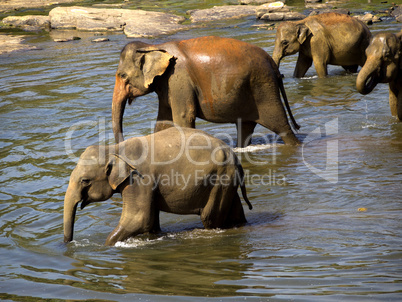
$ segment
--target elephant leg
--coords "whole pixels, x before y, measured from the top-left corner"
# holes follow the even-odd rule
[[[236,191],[233,198],[233,201],[224,226],[228,228],[241,226],[247,223],[244,212],[239,195]]]
[[[312,58],[309,57],[300,52],[298,58],[294,72],[294,77],[299,78],[303,77],[311,66],[313,62]]]
[[[155,208],[153,202],[153,198],[152,185],[146,186],[142,184],[134,184],[132,185],[128,185],[122,190],[123,206],[122,215],[118,225],[109,235],[105,244],[111,246],[117,242],[126,240],[129,238],[142,233],[152,232],[159,223],[154,222],[155,218],[160,216],[155,214]]]
[[[237,147],[243,148],[247,146],[251,143],[251,139],[256,123],[247,121],[248,122],[244,122],[240,120],[236,123],[237,133]]]
[[[216,184],[212,189],[207,203],[201,212],[201,220],[203,224],[206,229],[219,228],[224,228],[228,213],[230,209],[233,196],[233,186],[227,185]],[[218,173],[217,176],[221,175],[223,175]]]
[[[392,115],[397,117],[399,121],[402,121],[402,89],[398,87],[398,85],[402,85],[402,77],[390,83],[389,84],[389,101],[391,112]]]
[[[260,116],[260,118],[257,122],[261,125],[272,131],[281,137],[284,143],[288,145],[298,145],[301,143],[295,135],[290,126],[287,118],[286,113],[283,108],[277,108],[277,110],[265,111],[271,113],[264,116]]]
[[[353,65],[351,66],[342,66],[344,69],[345,70],[348,72],[354,73],[358,73],[357,72],[359,65]]]
[[[173,125],[172,111],[170,107],[160,100],[159,102],[159,106],[157,120],[154,130],[155,133],[162,130],[172,127]]]
[[[327,65],[326,63],[321,61],[322,60],[314,60],[313,58],[314,66],[315,67],[318,77],[323,78],[325,78],[328,74]]]
[[[150,232],[155,234],[161,232],[160,221],[159,215],[160,213],[159,209],[155,209],[154,212],[154,221],[153,226]]]

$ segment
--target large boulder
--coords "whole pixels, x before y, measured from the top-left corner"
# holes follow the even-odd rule
[[[50,11],[49,15],[52,28],[59,29],[73,29],[89,31],[123,31],[129,37],[148,37],[173,33],[177,31],[186,29],[189,27],[181,24],[185,19],[182,17],[171,14],[139,10],[119,9],[104,9],[73,6],[74,7],[57,7]]]
[[[391,11],[391,16],[395,18],[397,22],[402,22],[402,5],[399,5],[394,7],[392,13]]]
[[[209,9],[198,9],[189,11],[186,13],[190,14],[190,20],[193,22],[200,22],[217,21],[225,19],[240,18],[248,16],[255,15],[257,10],[258,6],[246,5],[229,5],[225,6],[215,6]]]
[[[0,13],[19,10],[21,9],[34,8],[43,7],[62,4],[67,3],[71,3],[80,0],[0,0]]]
[[[11,16],[7,17],[2,20],[2,23],[8,26],[17,27],[27,31],[31,31],[48,30],[50,29],[50,20],[49,16],[31,15],[28,15],[24,16]]]

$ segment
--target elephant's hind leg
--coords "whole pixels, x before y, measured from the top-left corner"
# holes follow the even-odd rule
[[[243,121],[239,120],[236,124],[237,130],[237,147],[243,148],[248,146],[251,142],[251,137],[253,133],[256,124],[255,122]]]
[[[231,207],[229,211],[226,219],[225,226],[227,228],[238,227],[243,225],[247,223],[244,212],[243,207],[241,203],[241,200],[237,192],[234,195]]]
[[[211,191],[208,201],[201,213],[201,220],[203,224],[206,229],[219,228],[225,228],[227,216],[230,210],[233,197],[233,185],[225,185],[215,184]],[[221,173],[217,176],[222,175]]]

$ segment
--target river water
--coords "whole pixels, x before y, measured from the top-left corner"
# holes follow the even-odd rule
[[[121,48],[129,41],[124,35],[108,33],[109,43],[93,43],[94,33],[77,33],[81,40],[68,43],[55,43],[47,33],[30,34],[28,42],[42,49],[0,56],[0,166],[0,299],[12,301],[80,300],[115,301],[265,301],[287,300],[306,301],[388,301],[401,299],[402,265],[402,210],[400,199],[402,173],[402,125],[391,116],[388,103],[388,85],[380,84],[370,95],[362,96],[355,89],[356,74],[348,74],[339,67],[330,67],[330,77],[318,80],[313,67],[303,79],[291,78],[297,56],[287,57],[281,65],[286,90],[296,119],[302,127],[297,135],[305,143],[297,148],[271,144],[272,132],[257,126],[252,147],[236,150],[246,172],[248,196],[254,206],[251,212],[244,206],[248,223],[245,227],[227,230],[204,230],[198,216],[183,216],[161,213],[162,233],[154,236],[142,235],[113,247],[103,247],[106,237],[117,224],[121,213],[121,197],[116,195],[110,200],[78,210],[74,242],[63,245],[63,199],[70,174],[80,153],[90,144],[114,143],[111,127],[111,103],[115,73]],[[235,38],[259,45],[272,55],[275,32],[253,27],[258,21],[251,17],[239,20],[211,23],[203,27],[150,40],[155,43],[206,35],[217,35]],[[158,106],[157,95],[151,94],[137,99],[126,109],[124,125],[126,137],[151,134]],[[235,126],[230,124],[213,124],[197,119],[197,127],[233,143],[227,136],[236,138]],[[374,32],[400,30],[400,24],[385,22],[369,27]],[[169,11],[186,9],[183,1],[170,1]],[[213,4],[191,2],[191,8]]]

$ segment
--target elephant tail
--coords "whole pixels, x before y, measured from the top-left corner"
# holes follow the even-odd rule
[[[284,102],[285,105],[288,113],[293,125],[296,130],[300,129],[300,127],[297,123],[291,111],[287,97],[284,87],[282,76],[279,72],[279,69],[278,71],[278,80],[280,91],[282,95]]]
[[[244,178],[244,171],[240,162],[237,156],[233,153],[238,174],[237,173],[243,198],[247,204],[250,210],[252,210],[253,207],[248,198],[247,195]]]

